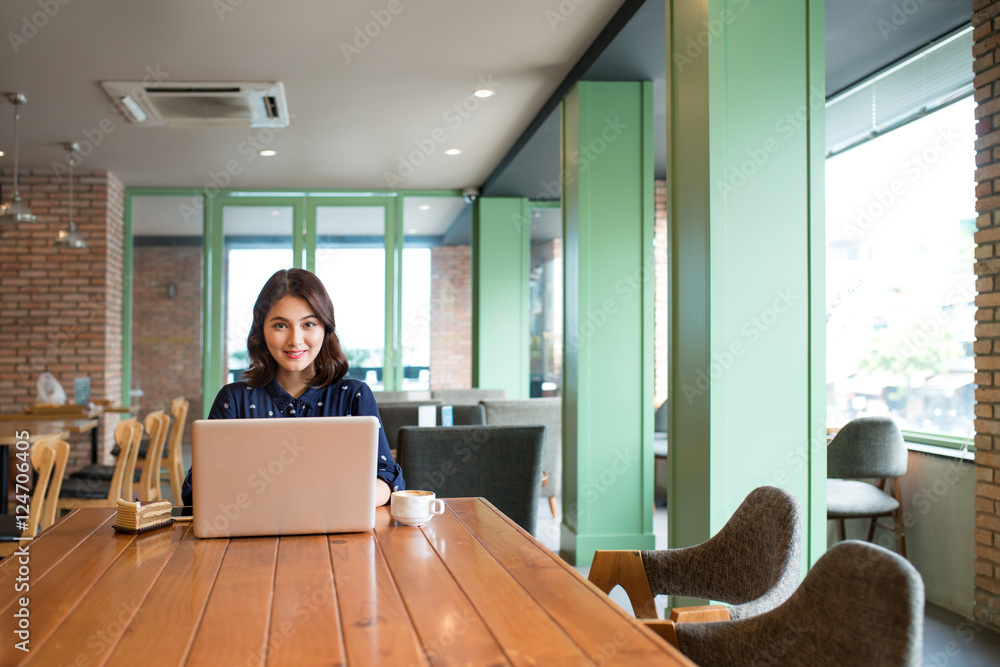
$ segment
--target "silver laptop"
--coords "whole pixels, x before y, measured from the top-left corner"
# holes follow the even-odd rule
[[[193,530],[197,537],[223,537],[331,533],[368,531],[374,527],[378,420],[372,416],[339,417],[197,420],[192,423],[193,505]]]

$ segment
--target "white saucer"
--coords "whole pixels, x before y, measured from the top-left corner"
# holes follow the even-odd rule
[[[395,516],[392,517],[400,524],[411,526],[420,526],[430,521],[432,517],[430,515],[422,517],[411,517]]]

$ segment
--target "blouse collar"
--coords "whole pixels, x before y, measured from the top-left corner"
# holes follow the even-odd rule
[[[265,388],[278,408],[283,411],[289,405],[296,401],[315,409],[318,400],[323,390],[320,386],[310,386],[302,395],[295,399],[278,383],[276,379],[273,379]]]

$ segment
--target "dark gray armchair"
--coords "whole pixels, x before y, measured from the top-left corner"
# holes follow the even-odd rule
[[[906,559],[886,549],[864,542],[851,540],[837,544],[819,559],[798,588],[787,601],[772,610],[750,618],[712,623],[674,623],[659,620],[651,626],[701,667],[774,664],[790,667],[839,667],[847,665],[878,665],[884,667],[917,667],[921,666],[924,607],[924,584],[918,572]]]
[[[705,543],[685,548],[650,551],[596,551],[589,575],[590,581],[607,593],[620,583],[628,595],[637,618],[657,619],[654,595],[688,596],[724,602],[733,606],[716,608],[711,617],[721,619],[745,618],[776,607],[787,599],[799,584],[801,552],[801,507],[794,495],[778,487],[763,486],[755,489],[746,497],[723,528]],[[705,613],[706,607],[698,607],[699,614]]]
[[[543,426],[483,426],[413,427],[403,426],[398,433],[399,449],[397,459],[403,470],[408,488],[433,491],[438,497],[483,497],[529,533],[535,532],[542,473],[542,459],[545,430]]]
[[[425,405],[436,405],[436,423],[440,424],[442,420],[442,406],[439,401],[422,401],[418,402],[394,403],[379,404],[379,415],[390,449],[396,451],[398,447],[398,430],[404,426],[417,426],[419,422],[418,415],[419,407]],[[460,405],[452,406],[454,425],[485,425],[485,413],[482,406],[478,405]]]

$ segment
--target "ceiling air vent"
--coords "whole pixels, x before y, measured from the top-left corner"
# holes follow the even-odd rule
[[[103,81],[100,85],[133,124],[146,127],[215,128],[265,127],[280,128],[288,126],[289,118],[282,82],[188,82],[168,81],[150,85],[139,81]]]

